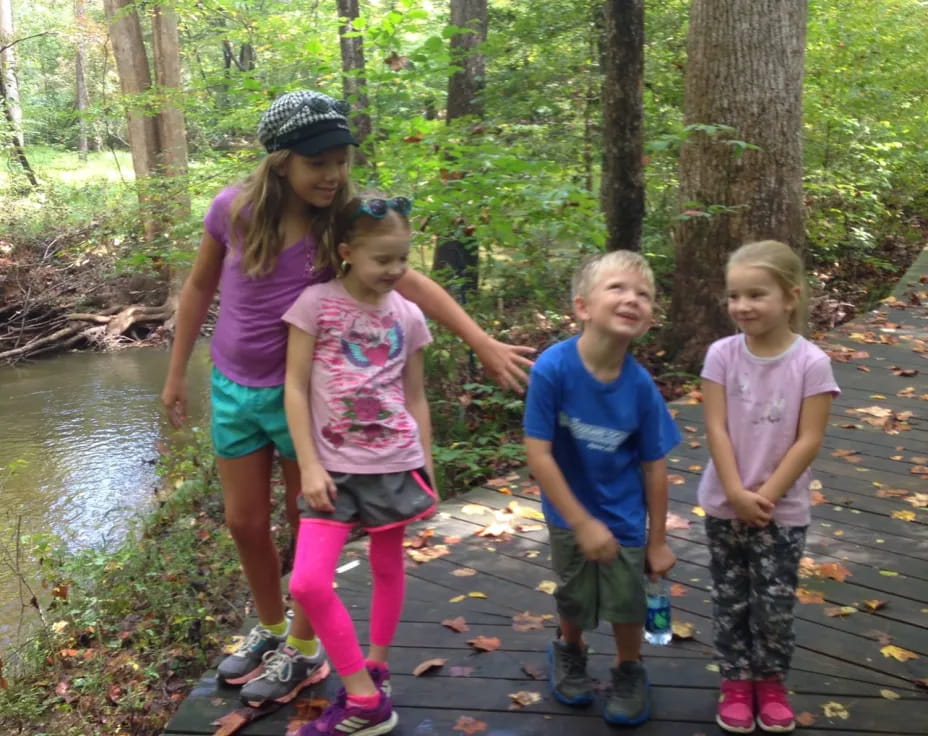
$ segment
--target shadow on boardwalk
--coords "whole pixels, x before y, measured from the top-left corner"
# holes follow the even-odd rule
[[[801,582],[818,601],[796,605],[797,649],[790,681],[795,708],[808,722],[802,734],[927,734],[928,728],[928,514],[925,505],[928,481],[928,253],[923,253],[882,309],[832,331],[819,342],[831,353],[842,396],[835,402],[824,448],[812,474],[821,484],[805,553],[818,572]],[[397,736],[411,736],[427,718],[438,735],[526,736],[615,734],[600,718],[601,703],[575,711],[552,700],[545,681],[545,648],[556,632],[550,619],[542,629],[516,630],[512,616],[518,612],[553,613],[555,604],[544,588],[551,579],[546,533],[534,518],[540,507],[536,487],[522,475],[512,475],[503,486],[479,488],[443,504],[439,515],[415,530],[435,530],[422,552],[440,555],[424,563],[409,562],[407,603],[392,657],[394,700],[400,716]],[[680,560],[672,572],[675,620],[694,625],[694,637],[662,648],[645,645],[644,652],[652,684],[653,719],[633,733],[684,736],[720,733],[713,719],[718,675],[712,666],[708,555],[694,492],[707,456],[700,406],[676,405],[683,442],[671,456],[671,513],[679,518],[670,541]],[[214,734],[213,720],[238,707],[236,691],[217,686],[213,672],[207,672],[168,727],[166,734]],[[338,576],[339,591],[355,614],[362,640],[366,637],[369,575],[361,544],[345,551],[361,563]],[[246,726],[238,734],[283,736],[299,712],[290,706]],[[613,645],[606,628],[590,635],[592,675],[606,679]],[[479,636],[499,638],[500,648],[478,653],[467,641]],[[512,711],[511,693],[538,693],[540,702]],[[410,674],[418,664],[435,657],[446,663],[418,678]],[[337,681],[332,678],[305,696],[333,697]],[[470,630],[459,634],[440,622],[461,616]],[[499,536],[476,534],[497,522],[512,530]]]

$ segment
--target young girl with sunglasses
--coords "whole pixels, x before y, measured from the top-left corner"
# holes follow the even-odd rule
[[[794,648],[793,616],[799,564],[810,519],[809,467],[821,447],[833,398],[839,394],[828,355],[801,335],[806,326],[807,287],[800,257],[788,246],[774,240],[745,244],[729,257],[726,274],[728,312],[741,332],[711,344],[702,370],[705,420],[711,460],[699,484],[699,503],[705,510],[711,574],[716,657],[722,679],[716,721],[725,732],[750,733],[758,726],[769,733],[791,732],[796,726],[784,683]]]
[[[436,496],[432,483],[431,426],[424,385],[423,348],[431,339],[421,310],[393,290],[406,271],[410,245],[409,200],[362,197],[350,200],[343,213],[336,252],[341,271],[339,279],[308,287],[283,317],[290,324],[285,391],[286,414],[299,460],[302,481],[301,520],[290,590],[294,599],[306,611],[345,687],[320,717],[300,730],[300,736],[342,735],[374,736],[391,732],[398,720],[389,696],[387,653],[400,619],[405,587],[403,540],[406,525],[433,512]],[[350,615],[333,588],[336,564],[351,529],[360,524],[369,534],[373,585],[370,618],[370,650],[364,659]]]
[[[257,134],[268,154],[244,182],[224,190],[214,199],[205,218],[205,229],[192,271],[181,292],[167,379],[161,398],[175,427],[183,424],[186,404],[186,368],[196,338],[218,289],[222,298],[210,352],[213,361],[211,429],[225,506],[225,516],[253,596],[259,621],[241,645],[218,665],[218,675],[226,684],[243,685],[243,701],[289,701],[301,688],[327,675],[328,665],[306,617],[297,605],[291,624],[286,617],[280,584],[280,563],[271,532],[271,474],[276,448],[286,486],[287,516],[295,531],[300,521],[296,503],[300,488],[300,474],[292,441],[287,428],[283,402],[287,328],[281,318],[307,285],[328,282],[336,272],[316,257],[319,250],[331,250],[334,213],[351,198],[348,174],[351,146],[356,144],[347,124],[348,104],[315,91],[288,92],[273,102],[261,119]],[[488,337],[438,284],[410,269],[396,285],[397,290],[421,306],[427,314],[460,336],[473,348],[489,373],[506,388],[525,380],[522,367],[532,363],[523,355],[531,349],[505,345]]]

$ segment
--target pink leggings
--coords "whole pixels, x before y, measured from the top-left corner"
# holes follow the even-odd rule
[[[301,519],[290,587],[291,594],[304,610],[326,649],[327,654],[340,676],[350,675],[364,668],[365,662],[350,615],[333,588],[336,565],[351,528],[347,525],[306,518]],[[370,620],[370,643],[377,646],[390,646],[401,616],[405,589],[403,542],[405,526],[401,525],[386,530],[371,532],[369,557],[373,580]]]

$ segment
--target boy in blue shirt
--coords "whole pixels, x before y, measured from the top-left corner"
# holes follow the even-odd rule
[[[528,466],[542,488],[543,509],[549,527],[552,565],[561,582],[556,594],[561,636],[549,646],[550,681],[554,697],[567,705],[586,705],[594,699],[583,635],[604,619],[612,624],[617,648],[616,664],[611,670],[612,687],[602,715],[609,724],[638,725],[650,717],[647,676],[639,657],[646,611],[645,570],[655,577],[666,574],[676,560],[665,539],[668,498],[666,455],[680,440],[679,432],[652,378],[627,351],[631,341],[645,334],[653,321],[654,276],[646,260],[635,252],[619,251],[595,256],[583,265],[573,279],[573,307],[584,328],[582,334],[549,347],[537,360],[531,372],[524,421]]]

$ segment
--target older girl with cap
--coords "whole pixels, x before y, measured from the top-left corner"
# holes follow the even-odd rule
[[[295,532],[299,524],[300,473],[283,403],[288,326],[281,317],[307,286],[332,279],[335,271],[318,261],[317,252],[332,249],[334,216],[351,198],[349,178],[350,147],[357,144],[347,123],[348,104],[317,92],[301,91],[284,94],[273,103],[260,120],[258,136],[268,153],[248,178],[216,195],[204,219],[205,229],[193,267],[181,291],[167,379],[161,398],[175,427],[186,419],[186,369],[192,349],[217,290],[222,294],[212,345],[211,428],[228,525],[254,600],[258,621],[238,648],[218,665],[218,677],[227,684],[242,685],[244,702],[288,701],[305,687],[326,677],[330,668],[306,615],[295,604],[292,620],[286,616],[281,589],[279,556],[271,533],[271,475],[276,448],[286,489],[287,516]],[[409,269],[395,288],[432,318],[455,332],[473,348],[489,373],[504,387],[518,387],[530,348],[506,345],[487,336],[441,287],[427,277]]]

